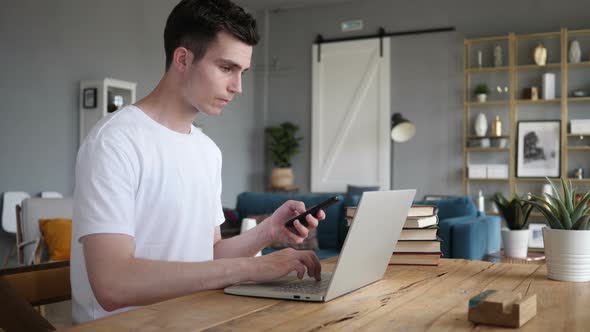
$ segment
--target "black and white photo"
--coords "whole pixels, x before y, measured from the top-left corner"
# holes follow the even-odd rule
[[[543,249],[544,247],[543,237],[543,233],[542,229],[548,226],[545,225],[547,224],[541,223],[529,223],[529,238],[528,247],[532,249]]]
[[[90,108],[96,108],[97,106],[97,89],[95,88],[85,88],[83,91],[83,107],[87,109]]]
[[[519,121],[517,129],[517,162],[516,177],[560,177],[560,146],[561,122],[557,120],[555,121]]]

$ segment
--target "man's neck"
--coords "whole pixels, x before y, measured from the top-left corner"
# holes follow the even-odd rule
[[[165,76],[158,84],[154,90],[144,98],[134,104],[155,121],[171,130],[184,134],[190,133],[191,129],[191,125],[195,115],[194,111],[184,103],[181,95],[179,89],[173,88],[169,82],[168,83]]]

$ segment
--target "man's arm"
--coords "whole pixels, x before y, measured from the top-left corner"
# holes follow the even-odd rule
[[[285,250],[261,257],[251,258],[220,259],[204,262],[171,262],[142,259],[134,257],[135,245],[134,238],[127,235],[117,234],[92,234],[81,238],[89,281],[93,292],[98,302],[105,310],[110,311],[130,306],[146,305],[199,291],[220,288],[243,281],[269,281],[285,275],[292,271],[297,271],[299,278],[303,278],[306,268],[309,276],[319,279],[321,270],[320,263],[312,252]]]

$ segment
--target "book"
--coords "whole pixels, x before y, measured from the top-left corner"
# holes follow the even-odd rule
[[[405,241],[426,240],[430,240],[434,241],[437,240],[437,235],[438,227],[434,226],[424,228],[404,228],[401,232],[399,240]]]
[[[424,217],[428,217],[436,215],[438,211],[438,207],[433,205],[412,205],[409,211],[408,215],[408,219]]]
[[[429,240],[427,241],[398,241],[394,250],[394,253],[434,253],[441,252],[440,243],[438,240],[433,241]]]
[[[439,265],[441,253],[437,253],[414,254],[398,253],[394,253],[390,259],[389,265],[414,265],[435,266]]]
[[[437,214],[432,216],[419,218],[410,218],[406,219],[404,226],[404,228],[423,228],[435,225],[438,223],[438,218]]]

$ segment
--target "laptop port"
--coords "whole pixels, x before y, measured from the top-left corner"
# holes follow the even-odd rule
[[[300,299],[300,296],[296,295],[293,297],[296,299]]]

